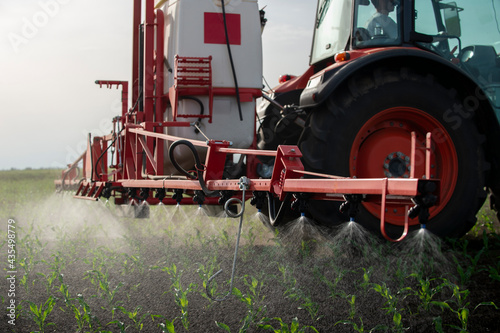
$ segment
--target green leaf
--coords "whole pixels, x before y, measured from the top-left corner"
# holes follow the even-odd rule
[[[163,327],[170,333],[175,333],[175,329],[174,324],[175,319],[172,321],[168,321],[170,320],[165,319],[165,324],[162,324]],[[163,332],[166,332],[164,329]]]
[[[238,288],[234,287],[233,290],[233,292],[237,297],[242,298],[243,296],[241,292]]]
[[[393,321],[398,327],[401,323],[401,319],[402,317],[400,313],[396,312],[393,317]]]
[[[442,322],[442,318],[440,316],[433,319],[433,320],[435,327],[436,332],[440,333],[444,333]]]
[[[499,310],[499,307],[493,302],[483,302],[479,304],[474,308],[475,311],[478,307],[483,306],[492,306],[497,310]]]
[[[296,317],[292,319],[292,323],[290,327],[290,332],[293,333],[298,331],[299,327],[299,322],[297,317]]]
[[[230,333],[230,329],[226,324],[219,322],[215,321],[216,325],[220,328],[225,330],[225,331]]]
[[[431,304],[436,305],[442,308],[443,309],[447,309],[452,310],[451,306],[448,303],[444,302],[432,301]]]

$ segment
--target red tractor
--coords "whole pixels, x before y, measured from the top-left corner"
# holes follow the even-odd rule
[[[500,69],[496,48],[500,35],[494,4],[444,3],[438,0],[398,1],[380,0],[319,0],[309,69],[301,77],[285,76],[278,87],[262,92],[261,30],[267,20],[255,0],[202,0],[162,1],[134,0],[134,31],[131,106],[128,105],[128,83],[124,81],[97,81],[99,85],[123,86],[123,113],[114,119],[114,130],[109,136],[89,138],[88,150],[64,172],[55,185],[63,189],[76,184],[78,197],[95,200],[114,196],[116,204],[200,204],[223,205],[241,193],[267,215],[274,226],[282,225],[302,215],[312,218],[316,223],[331,227],[352,219],[390,239],[426,224],[428,229],[440,236],[460,237],[474,225],[477,213],[490,191],[500,191],[498,172],[500,153],[494,143],[499,142],[498,103],[496,98],[500,88]],[[83,173],[80,177],[76,172],[79,160],[83,160]],[[256,100],[261,97],[265,98],[256,114]]]
[[[426,133],[432,133],[430,177],[441,181],[439,203],[430,209],[429,229],[441,236],[461,236],[473,227],[476,221],[476,214],[486,199],[489,189],[498,194],[500,151],[497,146],[499,141],[500,91],[500,61],[496,47],[500,47],[500,31],[495,3],[482,4],[465,1],[449,2],[429,0],[402,1],[384,0],[319,0],[309,69],[302,75],[291,79],[271,90],[275,102],[286,107],[280,108],[269,102],[260,108],[259,149],[273,149],[280,144],[297,144],[303,155],[302,159],[307,170],[356,178],[392,178],[425,177],[424,152],[417,149],[415,170],[411,170],[410,133],[416,132],[419,146],[424,146]],[[310,200],[308,212],[319,223],[329,225],[345,221],[347,217],[339,211],[339,203]],[[380,210],[378,203],[363,203],[356,219],[370,230],[377,230]],[[404,224],[406,211],[397,205],[388,205],[385,217],[389,230],[399,230]]]

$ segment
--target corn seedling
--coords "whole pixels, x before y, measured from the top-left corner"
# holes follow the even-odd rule
[[[114,311],[117,305],[121,303],[121,301],[116,301],[115,297],[120,288],[124,285],[121,281],[114,287],[110,286],[109,274],[94,270],[86,272],[85,278],[90,278],[92,284],[94,284],[100,292],[100,297],[106,300],[108,305],[112,310],[113,315]]]
[[[141,306],[137,306],[134,310],[130,311],[121,306],[119,306],[115,309],[119,310],[129,318],[133,323],[133,327],[138,331],[142,330],[143,326],[143,320],[149,315],[148,313],[140,314],[142,308]]]
[[[396,332],[400,332],[404,330],[403,326],[401,313],[398,309],[397,305],[399,300],[398,295],[403,291],[407,291],[408,288],[403,288],[405,289],[399,291],[396,295],[393,295],[390,290],[385,283],[377,284],[373,283],[372,286],[373,290],[380,294],[385,300],[385,308],[383,308],[388,314],[392,314],[393,316],[394,329]]]
[[[323,275],[317,270],[315,272],[316,274],[319,278],[321,282],[327,285],[330,291],[330,297],[333,299],[338,296],[342,297],[346,296],[344,291],[339,288],[338,285],[340,282],[349,271],[347,270],[343,270],[339,268],[334,269],[337,273],[337,274],[333,281],[331,281]]]
[[[442,290],[447,284],[447,282],[443,282],[434,286],[433,286],[438,279],[436,278],[424,278],[415,273],[408,276],[415,278],[418,283],[418,288],[415,290],[410,288],[409,290],[411,295],[417,296],[420,301],[420,307],[424,309],[425,311],[429,311],[433,298],[442,291]]]
[[[181,312],[181,321],[185,329],[188,330],[189,326],[188,313],[188,300],[187,295],[192,291],[196,290],[197,286],[196,284],[192,283],[185,289],[182,287],[181,280],[182,271],[177,271],[177,268],[175,264],[171,264],[173,265],[169,267],[164,267],[162,270],[167,272],[170,275],[172,284],[170,288],[174,290],[175,302],[180,308]]]
[[[206,291],[208,284],[208,280],[211,275],[212,277],[216,268],[217,268],[216,263],[217,256],[213,256],[210,261],[210,262],[204,265],[199,262],[197,272],[199,276],[202,281],[202,285],[203,287],[200,293],[203,297],[212,302],[212,299],[207,295]],[[217,288],[217,284],[214,280],[209,286],[209,290],[210,295],[215,295]]]
[[[373,267],[371,267],[367,269],[366,268],[362,268],[363,273],[363,277],[361,283],[359,284],[363,289],[366,293],[367,288],[371,285],[370,282],[370,277],[372,273]]]
[[[51,313],[55,305],[55,298],[51,295],[45,302],[38,307],[35,303],[28,301],[30,305],[30,315],[35,322],[39,329],[41,333],[45,332],[46,327],[49,326],[54,325],[54,323],[48,323],[47,318]]]
[[[171,321],[167,319],[162,315],[151,315],[151,317],[153,321],[153,323],[156,318],[160,318],[164,320],[164,323],[161,323],[157,325],[162,329],[162,333],[175,333],[175,328],[174,323],[177,318],[175,318]]]
[[[467,328],[469,319],[470,312],[468,308],[470,302],[466,302],[466,299],[470,292],[469,290],[462,290],[456,285],[449,283],[449,287],[452,288],[453,296],[452,300],[446,301],[433,301],[432,304],[438,306],[443,310],[447,309],[456,315],[460,323],[460,326],[454,325],[445,325],[462,332],[468,332]],[[454,303],[456,306],[454,309],[450,303]]]
[[[300,327],[299,321],[296,317],[292,319],[292,322],[289,327],[280,317],[276,317],[272,319],[268,318],[264,318],[263,321],[267,323],[273,320],[278,321],[279,328],[275,328],[270,324],[261,324],[257,327],[267,330],[271,330],[275,333],[304,333],[309,331],[318,333],[318,331],[315,327],[311,326],[304,326]]]
[[[365,330],[365,329],[362,318],[359,318],[359,324],[352,320],[345,320],[339,321],[335,323],[335,326],[340,324],[353,326],[352,327],[355,332],[361,332],[359,333],[367,332],[384,331],[388,331],[388,327],[386,325],[382,325],[380,324],[369,330]]]
[[[238,332],[246,332],[250,327],[253,323],[257,323],[257,325],[261,322],[262,318],[261,316],[265,315],[267,309],[265,305],[262,305],[265,296],[261,297],[261,293],[263,286],[263,282],[258,280],[253,276],[249,278],[246,275],[243,279],[244,283],[248,289],[248,293],[244,294],[236,287],[233,288],[233,294],[241,301],[246,305],[247,309],[246,315],[243,319],[243,323]]]
[[[43,280],[46,286],[46,290],[49,295],[52,289],[54,281],[56,281],[61,273],[61,270],[65,268],[64,267],[65,265],[63,261],[58,255],[55,254],[51,256],[54,257],[54,261],[50,266],[50,273],[45,274],[40,272],[35,273],[39,276],[43,277]],[[42,262],[47,263],[47,261],[43,260],[42,261]]]

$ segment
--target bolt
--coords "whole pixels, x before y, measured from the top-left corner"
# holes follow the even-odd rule
[[[295,149],[292,148],[290,151],[291,153],[295,153]]]
[[[393,213],[397,213],[397,209],[395,209],[394,208]]]

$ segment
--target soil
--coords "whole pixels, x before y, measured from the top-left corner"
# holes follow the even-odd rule
[[[96,222],[97,217],[88,214],[74,229],[64,224],[79,219],[72,215],[61,218],[66,212],[63,208],[58,211],[58,222],[54,224],[54,215],[44,216],[45,209],[35,209],[40,215],[16,217],[17,221],[45,221],[43,230],[35,228],[29,233],[18,233],[19,241],[15,296],[17,318],[12,326],[5,311],[0,324],[0,332],[33,332],[38,330],[29,304],[40,306],[52,295],[56,304],[47,316],[45,332],[162,332],[161,322],[173,321],[176,332],[225,332],[216,323],[223,323],[233,332],[267,332],[263,324],[269,324],[279,331],[280,321],[290,328],[295,317],[304,332],[313,332],[312,326],[319,332],[350,332],[371,330],[417,332],[452,332],[462,325],[456,311],[468,309],[467,332],[499,332],[500,280],[490,277],[492,267],[499,269],[500,239],[497,233],[488,233],[488,248],[480,231],[456,242],[441,242],[428,234],[424,239],[414,234],[401,245],[389,244],[362,231],[343,230],[331,235],[326,235],[306,221],[298,227],[285,231],[277,238],[258,221],[248,218],[239,252],[234,287],[242,293],[241,298],[236,291],[222,303],[209,300],[202,284],[221,267],[225,271],[212,282],[223,295],[228,291],[237,223],[205,218],[197,219],[188,213],[182,218],[134,220],[103,215],[103,210],[93,205],[96,215],[110,224],[106,227]],[[422,287],[412,273],[427,281],[434,292],[432,301],[447,303],[451,309],[444,309],[435,303],[427,307],[415,293]],[[89,319],[83,329],[79,331],[74,313],[64,299],[61,286],[67,286],[73,306],[83,312],[86,303]],[[189,290],[186,321],[183,326],[181,306],[176,301],[176,292]],[[46,280],[55,270],[58,257],[64,263],[62,279],[56,278],[49,287]],[[19,263],[31,256],[32,265],[25,284],[21,282],[24,272]],[[479,260],[468,278],[457,269],[459,263],[465,272],[479,253]],[[111,291],[117,289],[111,301],[102,287],[107,283]],[[136,320],[143,320],[136,327],[130,315],[133,310],[139,311]],[[174,288],[173,264],[176,268],[180,290]],[[9,290],[8,279],[1,279],[0,288],[4,291]],[[463,303],[453,294],[452,285],[458,286]],[[107,282],[99,286],[97,271],[106,276]],[[10,298],[2,291],[3,308],[7,307]],[[395,324],[395,313],[401,314],[401,327]],[[252,288],[252,277],[257,281]]]

